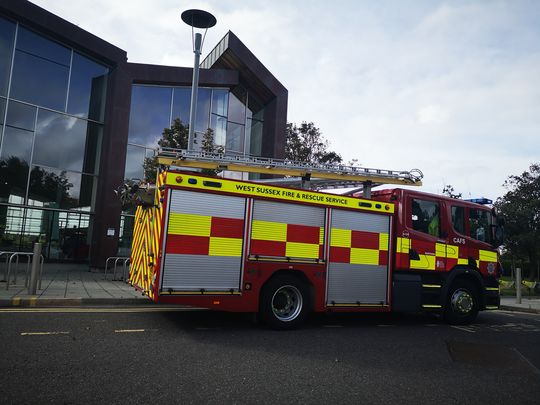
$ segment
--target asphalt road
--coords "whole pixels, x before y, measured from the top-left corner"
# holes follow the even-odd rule
[[[282,332],[267,330],[254,323],[250,316],[201,311],[157,311],[131,307],[104,309],[30,309],[24,310],[0,309],[0,400],[1,404],[22,403],[34,404],[149,403],[303,403],[468,404],[540,404],[540,315],[503,312],[482,313],[474,326],[452,327],[433,317],[388,315],[316,316],[301,330]]]

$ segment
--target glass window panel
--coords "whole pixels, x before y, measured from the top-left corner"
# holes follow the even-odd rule
[[[2,151],[0,156],[3,161],[12,157],[16,157],[27,164],[30,162],[33,136],[33,132],[10,127],[6,125],[2,145]]]
[[[229,122],[227,132],[226,143],[225,148],[227,152],[237,152],[244,153],[244,125],[241,125]]]
[[[2,230],[0,233],[0,249],[6,251],[20,251],[19,246],[22,231],[23,217],[23,208],[9,206],[4,205],[0,205],[0,226]]]
[[[105,100],[107,85],[107,78],[108,68],[93,61],[75,52],[74,51],[73,57],[69,91],[67,112],[74,115],[99,121],[103,121],[104,115]]]
[[[226,142],[227,124],[227,118],[212,114],[211,128],[214,130],[214,139],[215,145],[220,146],[225,146]]]
[[[144,179],[144,171],[143,166],[145,155],[145,148],[140,147],[128,144],[124,179]]]
[[[5,19],[0,18],[0,95],[7,95],[7,93],[13,49],[15,31],[15,24]]]
[[[492,234],[491,230],[492,218],[491,213],[488,211],[476,209],[469,209],[469,216],[470,236],[475,239],[480,241],[487,242],[492,242]]]
[[[23,27],[19,27],[17,38],[17,44],[16,48],[25,52],[50,61],[69,67],[70,63],[71,53],[70,49],[46,38]]]
[[[186,127],[189,123],[190,106],[191,96],[191,88],[174,88],[173,102],[172,111],[172,119],[179,118]]]
[[[161,138],[164,128],[170,128],[171,98],[171,88],[153,86],[139,86],[133,85],[132,90],[131,109],[130,113],[129,134],[128,139],[130,143],[153,148],[157,146],[157,142]]]
[[[250,150],[250,154],[254,156],[261,156],[262,151],[263,129],[263,123],[259,121],[255,120],[248,120],[248,129],[249,135],[245,135],[249,138]]]
[[[230,93],[229,97],[228,120],[237,123],[245,124],[245,106],[234,94]]]
[[[33,160],[33,164],[46,166],[69,170],[81,171],[83,166],[83,162],[86,143],[87,121],[44,110],[39,109]]]
[[[228,105],[228,95],[229,93],[227,89],[214,89],[212,96],[212,113],[227,117]]]
[[[195,122],[195,131],[204,133],[210,127],[209,120],[211,96],[211,89],[199,88],[198,94],[196,119]]]
[[[127,215],[122,215],[121,218],[119,235],[118,256],[130,256],[132,240],[133,240],[133,234],[135,219],[133,216]]]
[[[4,123],[4,119],[6,103],[6,99],[4,98],[0,98],[0,124],[2,124]]]
[[[14,203],[23,204],[26,195],[29,167],[27,161],[15,156],[8,156],[0,160],[0,202],[5,203]]]
[[[439,204],[434,202],[422,200],[414,199],[412,201],[412,229],[434,236],[439,236],[440,227],[439,208]]]
[[[85,147],[84,154],[84,158],[82,170],[85,173],[98,174],[98,169],[99,153],[101,146],[102,134],[103,130],[103,126],[99,124],[91,122],[87,122],[87,130]]]
[[[26,104],[10,101],[8,105],[7,117],[6,121],[7,125],[27,130],[32,131],[34,130],[36,114],[36,107],[30,106]]]
[[[16,50],[10,96],[13,98],[57,110],[64,111],[66,99],[69,73],[69,67],[57,63],[52,61]]]
[[[464,207],[452,206],[451,209],[452,223],[455,231],[456,231],[462,234],[465,234],[465,229],[464,225],[465,221],[465,211]]]
[[[28,197],[28,204],[52,208],[68,209],[79,208],[85,208],[87,201],[80,202],[82,175],[80,173],[76,173],[63,170],[45,168],[37,166],[33,166],[30,176],[30,183]]]
[[[263,120],[263,105],[250,93],[249,92],[248,103],[248,108],[249,114],[253,116],[253,118],[260,120]]]

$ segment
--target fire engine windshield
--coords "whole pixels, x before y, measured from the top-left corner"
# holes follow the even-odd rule
[[[493,221],[492,218],[492,214],[490,211],[479,209],[470,209],[469,214],[470,236],[475,239],[481,241],[489,243],[493,243],[492,226]]]

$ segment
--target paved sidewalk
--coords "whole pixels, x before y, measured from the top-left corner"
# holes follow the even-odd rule
[[[508,296],[501,296],[501,302],[500,309],[514,311],[523,312],[536,313],[540,314],[540,297],[537,296],[535,297],[522,296],[521,304],[516,304],[516,297]]]
[[[20,263],[17,276],[17,283],[13,284],[13,273],[10,277],[9,291],[6,288],[4,264],[0,262],[0,306],[67,306],[90,305],[119,305],[150,304],[151,301],[122,280],[121,267],[117,270],[116,281],[112,281],[113,275],[109,269],[106,279],[104,272],[90,271],[88,264],[71,264],[45,263],[43,273],[41,288],[37,290],[36,295],[28,295],[28,290],[25,286],[26,264]]]
[[[0,307],[13,306],[37,306],[44,307],[48,306],[115,305],[127,305],[154,304],[147,297],[138,292],[124,281],[120,280],[122,276],[122,270],[120,266],[116,275],[117,280],[113,281],[113,273],[109,271],[106,278],[103,271],[90,271],[88,264],[73,264],[45,263],[43,273],[42,284],[36,295],[28,295],[25,280],[26,264],[22,263],[19,265],[16,285],[10,283],[9,290],[6,290],[5,273],[4,263],[0,263]],[[501,298],[501,309],[534,313],[540,313],[540,297],[533,297],[523,296],[521,304],[516,304],[516,297],[505,296]],[[12,274],[9,280],[14,280]]]

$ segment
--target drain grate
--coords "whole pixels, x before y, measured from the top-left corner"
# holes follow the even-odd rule
[[[510,370],[521,372],[532,372],[540,375],[540,371],[523,356],[517,349],[493,344],[483,344],[467,342],[453,341],[447,341],[447,348],[451,357],[454,362],[486,367]]]

